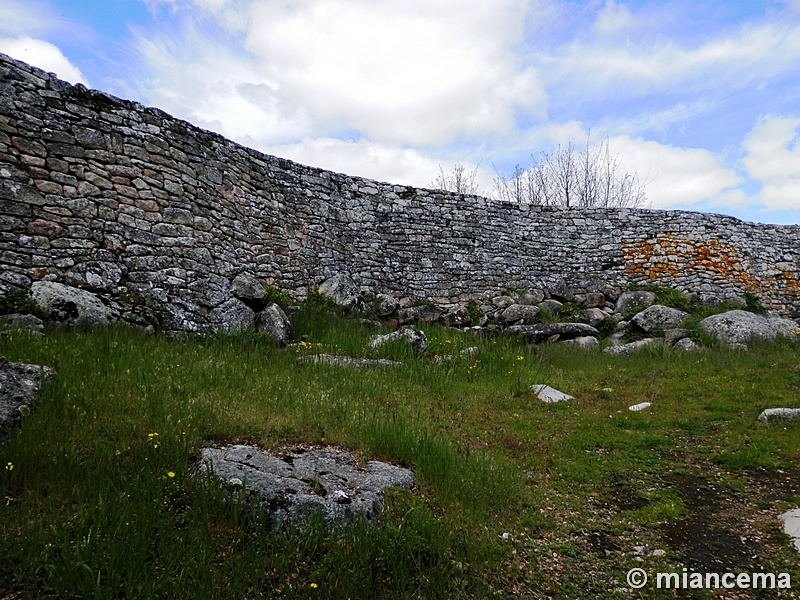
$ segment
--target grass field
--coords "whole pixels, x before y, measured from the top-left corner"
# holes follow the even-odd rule
[[[552,345],[526,346],[505,338],[478,338],[440,327],[425,328],[431,347],[427,357],[415,357],[401,346],[364,351],[371,332],[357,323],[308,307],[295,317],[295,334],[303,343],[283,348],[258,335],[244,334],[170,340],[126,330],[79,332],[51,331],[42,339],[19,333],[0,339],[0,353],[13,361],[53,366],[58,376],[46,386],[38,407],[0,456],[0,598],[569,598],[675,598],[675,590],[629,589],[625,574],[635,566],[648,571],[789,572],[794,591],[753,591],[732,598],[800,597],[800,558],[775,520],[778,513],[800,506],[800,423],[764,426],[755,420],[763,407],[800,406],[800,346],[784,341],[752,347],[749,352],[714,349],[686,355],[663,347],[624,359]],[[192,476],[200,447],[243,440],[271,449],[298,442],[336,446],[412,468],[418,477],[416,490],[388,492],[386,510],[377,524],[334,534],[317,527],[303,532],[270,532],[258,514],[226,496],[215,484]],[[298,356],[320,352],[398,359],[405,364],[395,369],[366,370],[296,362]],[[541,404],[530,391],[534,383],[546,383],[576,397],[571,403]],[[720,592],[684,589],[676,597],[715,598]],[[626,407],[646,400],[653,407],[635,414]],[[469,345],[479,348],[474,356],[457,355]],[[433,357],[446,354],[456,357],[440,364]]]

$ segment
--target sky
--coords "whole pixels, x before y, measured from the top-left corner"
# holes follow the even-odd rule
[[[331,170],[399,184],[430,187],[441,170],[449,173],[457,163],[476,173],[480,194],[491,195],[495,177],[532,164],[533,158],[571,144],[606,140],[624,172],[639,174],[651,208],[713,212],[761,223],[800,224],[800,0],[661,0],[0,0],[0,51],[56,74],[61,78],[151,106],[260,151]]]

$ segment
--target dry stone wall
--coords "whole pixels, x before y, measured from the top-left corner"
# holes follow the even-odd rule
[[[377,182],[313,168],[251,150],[152,108],[64,82],[47,73],[0,55],[0,292],[45,279],[79,286],[117,299],[136,298],[154,306],[166,330],[207,331],[227,322],[239,308],[230,288],[235,277],[244,274],[300,297],[333,274],[346,273],[376,293],[432,299],[445,304],[463,303],[474,294],[505,289],[624,288],[633,282],[654,283],[725,296],[751,291],[782,314],[800,313],[800,227],[750,224],[729,217],[673,211],[570,209],[507,204],[488,199]]]

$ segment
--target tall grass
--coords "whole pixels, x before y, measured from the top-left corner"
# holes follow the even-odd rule
[[[527,347],[507,339],[480,339],[439,327],[428,327],[429,355],[416,357],[402,344],[368,351],[369,328],[312,307],[295,317],[295,333],[304,343],[282,348],[268,338],[250,334],[165,339],[114,328],[86,333],[51,331],[42,339],[17,333],[0,340],[0,353],[12,360],[54,366],[58,375],[45,388],[38,407],[0,456],[0,493],[0,590],[45,598],[206,598],[309,597],[354,598],[486,597],[515,593],[559,597],[559,586],[540,574],[539,547],[566,557],[570,589],[600,590],[585,574],[587,557],[573,541],[574,531],[599,518],[586,498],[613,499],[620,482],[641,487],[647,505],[618,519],[609,516],[602,526],[629,536],[630,518],[651,529],[684,513],[680,498],[663,481],[674,463],[711,465],[740,478],[754,469],[776,469],[800,458],[798,426],[766,428],[754,422],[762,407],[790,404],[800,386],[796,344],[763,345],[746,354],[718,350],[688,355],[661,348],[622,359],[555,346]],[[418,488],[388,492],[385,512],[375,526],[358,526],[336,534],[319,525],[302,532],[271,532],[264,517],[192,471],[201,447],[241,440],[272,448],[298,442],[347,447],[367,458],[387,460],[414,469]],[[367,370],[296,361],[302,355],[321,352],[396,359],[404,365],[391,369]],[[572,403],[551,406],[536,401],[529,387],[546,382],[577,397]],[[654,404],[649,412],[631,413],[626,408],[644,400]],[[460,351],[475,346],[475,355]]]

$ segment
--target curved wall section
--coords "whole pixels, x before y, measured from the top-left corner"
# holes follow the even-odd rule
[[[749,224],[730,217],[673,211],[572,209],[506,204],[483,198],[388,184],[312,168],[251,150],[154,109],[68,83],[0,54],[0,292],[47,278],[114,295],[135,291],[158,307],[167,330],[206,331],[220,322],[219,308],[231,299],[231,280],[241,272],[302,298],[309,287],[343,271],[371,290],[456,304],[477,293],[512,288],[530,289],[565,285],[583,289],[651,282],[696,292],[729,295],[750,291],[784,315],[800,313],[800,227]]]

